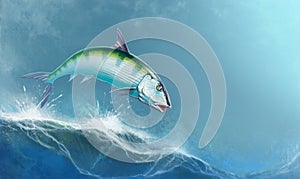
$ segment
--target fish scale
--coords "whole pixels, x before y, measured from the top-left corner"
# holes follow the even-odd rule
[[[81,50],[70,57],[61,65],[49,75],[47,82],[52,83],[57,79],[63,76],[68,75],[72,75],[76,74],[96,76],[100,80],[107,82],[113,81],[117,80],[119,82],[115,84],[123,84],[122,86],[118,85],[114,87],[121,88],[123,87],[137,85],[144,75],[149,74],[151,69],[146,67],[148,66],[142,67],[143,64],[138,64],[139,61],[133,56],[129,54],[125,54],[119,50],[109,47],[93,47],[93,48]],[[96,75],[91,69],[96,67],[97,73]],[[93,60],[89,59],[93,57]]]
[[[51,73],[43,72],[30,73],[23,76],[25,78],[32,78],[41,80],[45,82],[46,86],[42,96],[42,101],[38,104],[43,107],[48,99],[54,82],[63,76],[70,75],[70,81],[77,75],[83,75],[84,77],[83,82],[90,78],[94,78],[108,83],[119,90],[129,90],[129,95],[139,98],[143,102],[147,102],[155,108],[163,112],[164,108],[170,108],[171,106],[168,95],[161,82],[158,76],[149,66],[136,56],[130,53],[124,39],[119,31],[117,31],[118,35],[118,40],[116,43],[115,47],[92,47],[80,50],[72,55],[52,72]],[[151,99],[157,101],[148,101]],[[154,94],[147,94],[152,93]]]

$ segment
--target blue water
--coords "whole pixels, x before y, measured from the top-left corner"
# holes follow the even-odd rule
[[[298,8],[300,4],[296,1],[215,1],[191,1],[179,0],[162,2],[157,0],[149,2],[140,0],[132,1],[123,0],[118,2],[96,1],[83,2],[72,0],[50,2],[52,1],[17,1],[1,0],[0,5],[0,85],[0,143],[0,178],[61,178],[130,177],[140,178],[144,176],[160,178],[294,178],[300,177],[299,168],[300,104],[299,85],[300,67],[299,42],[300,36],[298,32],[300,19]],[[128,44],[130,51],[138,55],[151,52],[162,53],[175,58],[187,68],[193,77],[200,80],[196,82],[201,101],[201,110],[197,125],[189,139],[179,150],[155,162],[136,164],[120,162],[103,155],[92,146],[82,134],[87,131],[80,127],[74,113],[72,103],[72,86],[67,77],[56,81],[48,106],[42,110],[35,108],[44,87],[42,83],[34,80],[25,80],[20,78],[23,74],[36,71],[52,71],[73,53],[87,46],[100,32],[113,25],[129,19],[148,16],[170,18],[188,25],[203,36],[217,55],[224,72],[227,90],[227,104],[222,125],[211,143],[203,149],[198,149],[198,142],[208,116],[211,104],[209,83],[201,66],[194,63],[191,56],[177,46],[160,41],[150,40],[135,41]],[[108,125],[118,127],[122,124],[117,117],[110,113],[112,108],[108,97],[109,85],[97,82],[97,96],[100,106],[99,110],[100,118],[106,120]],[[175,104],[179,104],[178,91],[170,81],[162,77]],[[174,105],[174,109],[167,112],[170,120],[160,125],[168,125],[165,130],[175,124],[179,106]],[[121,135],[134,140],[143,141],[147,137],[137,133],[125,133]],[[146,111],[150,109],[134,100],[130,101],[137,111]],[[151,134],[159,137],[169,132],[164,130],[155,133],[156,130],[150,130]]]
[[[49,114],[42,113],[36,108],[23,111],[8,113],[9,112],[1,113],[1,125],[1,163],[5,164],[1,169],[1,176],[6,177],[16,177],[20,178],[43,177],[59,178],[68,177],[84,177],[88,178],[101,177],[131,177],[135,178],[148,177],[169,177],[173,178],[192,177],[205,177],[209,178],[217,176],[230,177],[234,176],[216,169],[201,160],[182,152],[176,152],[169,155],[154,162],[135,164],[118,161],[110,158],[102,154],[97,150],[88,142],[83,133],[83,129],[77,124],[70,121],[64,123],[62,119],[58,120],[50,118]],[[128,133],[128,137],[136,141],[140,138]],[[108,123],[115,122],[113,116],[107,116],[104,118],[110,118]],[[35,116],[38,118],[28,118],[28,116]],[[120,123],[114,123],[114,125],[120,125]]]

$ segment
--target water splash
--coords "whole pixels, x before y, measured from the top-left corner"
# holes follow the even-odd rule
[[[181,149],[174,153],[167,155],[163,155],[153,162],[144,163],[140,164],[124,163],[111,159],[94,148],[85,137],[86,133],[91,133],[97,136],[97,137],[103,145],[103,150],[110,151],[114,147],[122,148],[125,151],[129,151],[133,153],[141,153],[144,149],[137,149],[123,142],[141,143],[158,139],[156,137],[144,131],[138,130],[123,123],[119,115],[109,111],[102,112],[99,116],[93,118],[87,121],[67,118],[56,113],[56,104],[60,102],[62,95],[60,94],[42,109],[37,107],[37,99],[26,94],[26,86],[23,87],[24,95],[18,98],[11,104],[0,104],[0,125],[2,133],[6,133],[8,137],[14,136],[9,134],[16,133],[20,133],[42,146],[67,157],[78,171],[82,174],[99,178],[102,177],[150,177],[163,175],[184,169],[189,171],[196,176],[212,176],[222,178],[239,178],[236,175],[216,169],[209,164]],[[287,164],[276,170],[248,174],[242,177],[252,178],[290,176],[290,172],[299,170],[299,153]],[[126,173],[117,171],[112,167],[108,166],[118,166],[122,168],[127,168]],[[97,101],[97,108],[101,111],[99,103]]]
[[[89,143],[85,137],[85,133],[92,133],[97,135],[105,145],[104,149],[109,150],[114,146],[133,152],[140,152],[143,150],[133,148],[129,145],[122,143],[124,140],[135,143],[136,142],[140,143],[154,139],[155,137],[145,132],[136,130],[127,126],[119,119],[117,115],[110,112],[101,115],[101,117],[92,119],[83,123],[79,120],[69,119],[59,116],[55,112],[55,104],[63,95],[59,95],[46,106],[42,109],[38,108],[36,104],[37,99],[27,96],[26,91],[26,87],[23,87],[25,97],[17,99],[13,105],[0,105],[0,120],[2,131],[8,134],[12,132],[15,133],[21,133],[42,146],[65,156],[69,159],[79,172],[85,175],[96,177],[127,177],[125,176],[137,177],[154,176],[163,174],[182,166],[198,175],[205,175],[232,176],[225,173],[220,172],[202,161],[186,154],[182,150],[161,158],[154,162],[142,164],[123,163],[112,159],[104,155],[97,150]],[[112,166],[130,167],[131,169],[125,173],[114,170],[113,167],[107,167],[108,163]],[[104,125],[100,126],[99,121]]]

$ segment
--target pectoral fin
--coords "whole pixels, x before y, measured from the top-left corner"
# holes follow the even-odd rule
[[[128,92],[136,90],[136,88],[132,87],[125,87],[123,88],[117,88],[110,91],[110,93],[118,91],[118,92],[123,91]]]

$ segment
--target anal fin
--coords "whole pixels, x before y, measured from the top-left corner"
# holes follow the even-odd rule
[[[80,84],[81,84],[89,80],[94,78],[94,76],[86,76],[81,80]]]

